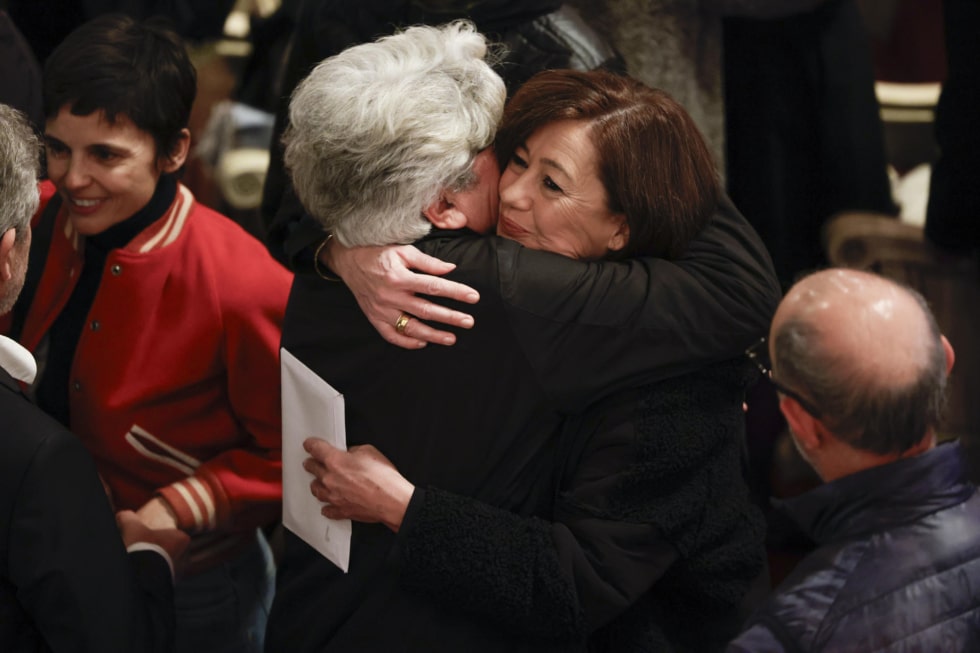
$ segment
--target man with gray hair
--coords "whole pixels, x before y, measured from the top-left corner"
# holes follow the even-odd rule
[[[967,480],[965,459],[957,442],[937,445],[937,433],[953,351],[921,296],[889,280],[864,272],[833,268],[808,276],[791,288],[773,318],[768,352],[764,341],[747,352],[773,380],[796,447],[826,484],[780,504],[820,546],[801,562],[731,645],[729,651],[790,651],[977,650],[980,645],[980,501],[975,486]]]
[[[507,95],[502,79],[486,64],[487,42],[470,24],[460,21],[441,28],[414,28],[406,35],[385,38],[373,47],[353,47],[320,63],[297,88],[290,103],[290,126],[284,137],[286,166],[290,171],[295,191],[307,211],[341,244],[349,247],[413,242],[427,235],[434,225],[449,230],[465,226],[482,233],[497,224],[497,190],[495,160],[490,149]]]
[[[92,459],[78,439],[28,401],[17,383],[30,383],[37,371],[34,357],[16,342],[0,334],[0,414],[4,423],[0,444],[0,560],[0,651],[71,651],[127,653],[170,650],[173,639],[173,562],[187,546],[188,537],[178,530],[149,530],[132,511],[120,512],[115,521]],[[21,113],[0,103],[0,316],[10,311],[24,285],[31,239],[31,218],[38,206],[39,142]]]
[[[30,220],[39,205],[37,184],[39,143],[23,115],[7,105],[0,104],[0,119],[4,123],[0,133],[0,259],[3,263],[0,274],[3,291],[0,295],[0,315],[8,313],[12,308],[24,284],[31,238]]]

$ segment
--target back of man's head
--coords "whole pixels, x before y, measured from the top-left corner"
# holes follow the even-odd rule
[[[298,196],[307,211],[346,246],[412,242],[425,235],[432,226],[421,214],[445,189],[457,189],[471,182],[471,169],[476,153],[491,143],[502,112],[506,93],[503,82],[486,61],[487,43],[469,22],[457,22],[441,27],[418,26],[379,40],[350,48],[321,62],[297,88],[290,103],[290,126],[284,138],[286,161]]]
[[[39,203],[37,183],[39,168],[39,141],[23,114],[10,106],[0,104],[0,235],[12,228],[22,231],[26,229]]]
[[[28,241],[30,221],[39,204],[37,181],[39,170],[39,142],[25,116],[18,111],[4,104],[0,104],[0,237],[3,241],[0,264],[3,268],[3,273],[0,277],[0,316],[11,309],[22,287],[26,270],[26,245]]]
[[[852,270],[834,269],[811,274],[791,288],[777,310],[772,326],[773,378],[778,384],[806,398],[820,412],[820,420],[833,435],[858,450],[884,456],[904,453],[935,433],[943,410],[948,367],[944,342],[934,318],[921,295],[894,282],[872,274]]]

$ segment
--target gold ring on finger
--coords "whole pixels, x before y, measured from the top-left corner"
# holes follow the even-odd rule
[[[411,318],[411,316],[405,313],[401,313],[401,314],[395,322],[394,325],[396,331],[400,334],[404,334],[406,328]]]

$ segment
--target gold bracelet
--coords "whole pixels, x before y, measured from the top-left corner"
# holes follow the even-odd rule
[[[327,234],[326,238],[322,241],[315,251],[313,264],[315,270],[319,277],[325,280],[335,282],[342,282],[342,279],[336,276],[326,273],[320,264],[319,256],[324,248],[329,242],[333,238],[333,234]]]

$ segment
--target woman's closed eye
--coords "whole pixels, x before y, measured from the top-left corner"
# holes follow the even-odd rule
[[[526,159],[516,151],[511,155],[509,165],[514,168],[521,171],[527,170],[529,166]],[[542,185],[549,191],[555,193],[564,193],[562,187],[557,184],[551,177],[546,175],[541,180]]]
[[[104,162],[112,162],[119,158],[119,154],[110,148],[102,146],[95,146],[91,151],[93,156],[98,160]]]
[[[549,190],[554,192],[561,193],[563,192],[563,189],[556,183],[552,180],[550,176],[545,176],[542,182],[545,187]]]
[[[51,139],[46,139],[45,144],[47,151],[47,155],[51,157],[62,157],[69,154],[69,149],[65,144],[60,141]]]

